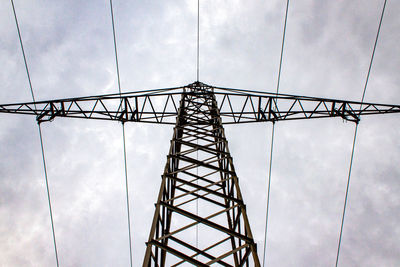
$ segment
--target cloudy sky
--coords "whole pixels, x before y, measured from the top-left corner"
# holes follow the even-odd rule
[[[60,266],[129,266],[129,257],[123,165],[122,128],[117,122],[100,122],[61,118],[42,125],[59,256]],[[270,266],[331,266],[335,264],[337,246],[355,124],[336,119],[321,120],[278,122],[276,128],[271,189],[270,215],[266,263]],[[47,0],[14,0],[36,99],[40,100],[118,92],[116,74],[109,1]],[[295,0],[290,3],[280,91],[285,93],[345,99],[360,101],[383,4],[382,0],[342,1]],[[400,261],[400,195],[400,114],[365,117],[361,120],[355,154],[339,266],[397,266]],[[276,86],[286,1],[200,0],[200,80],[211,85],[273,92]],[[56,266],[37,125],[34,117],[0,114],[0,266]],[[122,88],[123,92],[186,85],[196,80],[196,55],[197,1],[169,0],[124,1],[114,0],[114,8]],[[126,124],[134,266],[141,265],[158,190],[172,132],[172,126],[132,124]],[[271,133],[271,124],[226,126],[226,132],[260,257],[263,252],[268,165]],[[365,101],[400,105],[400,16],[400,2],[388,0]],[[32,101],[10,1],[0,1],[0,103]]]

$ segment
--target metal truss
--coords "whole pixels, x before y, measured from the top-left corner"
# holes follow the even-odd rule
[[[400,113],[400,106],[281,94],[275,94],[244,90],[208,86],[200,82],[196,82],[183,87],[152,90],[131,93],[115,94],[0,105],[0,113],[35,115],[39,123],[52,120],[58,117],[65,117],[89,119],[165,124],[175,124],[173,137],[162,179],[146,250],[143,266],[178,266],[185,263],[190,263],[197,266],[208,266],[213,264],[225,266],[260,266],[256,245],[253,239],[238,181],[224,132],[223,124],[231,124],[336,117],[358,123],[361,115]]]
[[[331,99],[283,94],[276,94],[245,90],[216,87],[209,86],[199,82],[194,83],[183,87],[150,90],[131,93],[91,96],[12,104],[6,104],[0,105],[0,112],[5,113],[35,115],[38,122],[50,121],[57,117],[65,117],[104,120],[111,120],[123,122],[135,122],[165,124],[175,124],[175,119],[178,114],[179,102],[182,93],[194,95],[198,93],[192,88],[200,88],[214,95],[219,105],[220,115],[223,124],[230,124],[275,121],[337,117],[358,123],[361,115],[400,113],[400,106]]]
[[[191,86],[182,93],[170,149],[162,180],[146,251],[143,266],[177,266],[187,262],[197,266],[207,266],[214,264],[225,266],[260,266],[255,243],[253,239],[244,204],[222,124],[218,106],[215,96],[211,91],[203,87]]]

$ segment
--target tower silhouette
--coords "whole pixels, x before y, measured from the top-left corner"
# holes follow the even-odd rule
[[[164,172],[148,243],[143,266],[172,266],[177,263],[184,261],[200,266],[207,266],[213,263],[218,263],[223,266],[242,266],[249,263],[249,257],[253,261],[255,266],[259,266],[256,245],[253,239],[232,158],[230,154],[216,100],[211,88],[199,83],[195,83],[183,89],[170,149]],[[206,247],[196,245],[198,238],[190,238],[192,228],[201,226],[206,234],[207,242]],[[198,204],[202,204],[202,209],[198,211]],[[175,225],[170,224],[174,216]]]
[[[260,266],[256,245],[253,238],[239,184],[223,127],[224,124],[233,124],[267,122],[334,117],[353,122],[358,123],[361,115],[400,113],[400,105],[389,105],[283,94],[277,94],[237,89],[210,86],[198,81],[182,87],[83,97],[0,105],[0,113],[35,115],[38,123],[51,121],[57,117],[64,117],[118,121],[123,123],[134,122],[175,125],[169,153],[162,178],[146,250],[143,266],[176,266],[185,262],[200,266],[207,266],[214,263],[224,266]]]

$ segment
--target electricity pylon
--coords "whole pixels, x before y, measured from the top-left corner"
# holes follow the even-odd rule
[[[35,115],[39,123],[52,120],[57,117],[65,117],[119,121],[123,123],[128,122],[137,122],[175,125],[171,145],[162,179],[146,250],[143,266],[176,266],[185,262],[200,266],[207,266],[214,263],[224,266],[260,266],[256,245],[253,238],[244,203],[225,134],[223,124],[231,124],[336,117],[358,123],[361,115],[400,113],[400,105],[390,105],[282,94],[275,94],[245,90],[214,87],[198,82],[182,87],[142,91],[133,93],[115,94],[0,105],[0,112],[5,113]]]
[[[148,243],[143,266],[171,266],[185,261],[198,266],[208,266],[214,262],[224,266],[243,266],[251,255],[256,266],[259,266],[256,245],[253,239],[238,181],[229,151],[216,100],[210,88],[199,84],[195,84],[185,89],[180,101],[176,123],[166,166],[164,172]],[[196,244],[198,238],[189,238],[195,226],[204,226],[207,238],[206,246]],[[167,259],[167,254],[172,254],[177,259]],[[171,224],[173,214],[175,225]],[[198,210],[199,204],[202,209]]]

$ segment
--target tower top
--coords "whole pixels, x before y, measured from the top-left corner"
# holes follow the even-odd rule
[[[184,87],[184,89],[188,88],[190,92],[200,92],[204,93],[209,92],[213,92],[214,90],[212,89],[215,89],[211,86],[199,81],[196,81]]]

